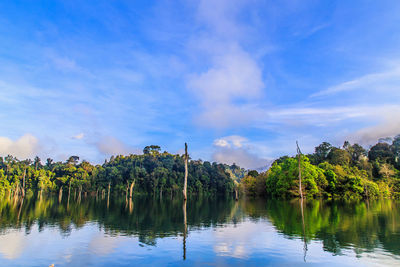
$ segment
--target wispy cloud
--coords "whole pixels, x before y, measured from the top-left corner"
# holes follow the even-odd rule
[[[112,155],[122,155],[135,154],[139,154],[141,153],[140,149],[138,149],[126,144],[118,139],[114,137],[110,136],[106,136],[102,138],[96,143],[97,150],[98,149],[101,154],[109,156]]]
[[[400,95],[399,41],[398,16],[400,5],[393,2],[363,5],[363,16],[359,16],[360,5],[348,1],[332,6],[317,2],[291,1],[275,2],[236,0],[202,0],[182,3],[160,1],[155,4],[125,3],[123,8],[111,2],[94,6],[83,4],[79,6],[56,4],[54,10],[40,10],[34,4],[24,10],[10,3],[4,6],[13,12],[6,12],[2,18],[0,56],[0,119],[3,126],[1,136],[12,137],[3,144],[15,143],[18,138],[28,132],[40,140],[52,139],[56,148],[46,156],[78,154],[88,159],[101,161],[105,155],[127,153],[149,144],[160,144],[168,151],[177,151],[184,141],[197,140],[189,146],[202,158],[211,160],[213,150],[216,158],[232,162],[257,155],[260,159],[293,153],[295,139],[311,149],[321,140],[361,139],[365,142],[375,142],[371,139],[397,134],[397,118]],[[242,163],[251,165],[249,160]],[[257,162],[257,157],[250,162]]]
[[[197,16],[200,24],[205,30],[189,41],[189,49],[194,54],[199,53],[208,59],[206,70],[190,73],[187,84],[188,88],[196,96],[200,103],[200,113],[195,116],[196,121],[203,126],[215,128],[224,128],[241,125],[248,122],[253,116],[249,107],[259,100],[265,87],[262,75],[262,68],[257,60],[257,55],[248,52],[241,44],[244,37],[251,38],[248,34],[251,28],[241,23],[237,16],[247,6],[246,1],[205,1],[201,1],[197,9]]]
[[[368,145],[377,142],[380,138],[391,137],[400,134],[400,105],[396,106],[386,106],[378,108],[371,109],[367,117],[375,123],[370,126],[364,127],[349,135],[348,139],[353,140],[362,144]]]
[[[394,90],[400,90],[400,67],[395,67],[395,68],[382,72],[366,74],[366,75],[353,79],[328,88],[318,92],[311,95],[311,97],[322,97],[344,92],[355,90],[363,90],[364,92],[372,90],[381,91],[385,91],[385,89]]]
[[[251,56],[238,47],[234,47],[232,50],[221,56],[216,57],[212,66],[205,73],[191,75],[187,86],[192,90],[200,101],[202,106],[202,112],[197,118],[202,125],[215,127],[217,128],[240,124],[251,119],[251,114],[250,110],[243,110],[248,102],[259,98],[262,93],[264,85],[262,79],[261,70]]]

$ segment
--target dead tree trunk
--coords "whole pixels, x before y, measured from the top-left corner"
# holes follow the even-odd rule
[[[135,185],[135,180],[133,180],[130,186],[129,198],[132,198],[134,185]]]
[[[188,169],[188,158],[187,147],[187,143],[185,143],[185,154],[184,156],[185,168],[184,185],[183,192],[184,199],[186,202],[187,198],[187,185]]]
[[[133,201],[131,197],[129,200],[129,213],[131,214],[133,210]]]
[[[68,195],[68,201],[70,198],[71,184],[71,179],[69,182]]]
[[[63,186],[61,186],[59,190],[59,203],[60,203],[62,199],[62,195],[63,191],[62,188],[63,190]]]
[[[26,167],[24,168],[23,179],[22,193],[22,197],[26,196],[25,195],[25,183],[26,171]]]
[[[238,189],[239,185],[237,181],[234,181],[234,185],[235,195],[235,200],[238,201]]]
[[[302,185],[301,168],[301,151],[299,147],[298,142],[296,141],[298,157],[298,163],[299,179],[299,193],[302,200],[303,198]]]
[[[82,187],[80,184],[79,188],[78,197],[78,203],[82,202],[81,201],[81,197]]]
[[[18,198],[18,196],[20,188],[19,184],[16,184],[16,188],[14,194],[14,205],[15,205]]]
[[[110,194],[111,180],[108,185],[108,189],[107,202],[107,210],[109,208],[109,204]]]

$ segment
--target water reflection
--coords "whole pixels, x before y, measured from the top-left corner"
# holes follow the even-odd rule
[[[298,240],[303,252],[303,260],[314,259],[309,246],[320,241],[323,250],[331,255],[345,255],[351,249],[357,258],[365,254],[381,251],[397,259],[400,254],[400,207],[399,202],[388,200],[349,203],[317,200],[298,201],[256,200],[235,200],[230,198],[204,197],[189,198],[187,204],[181,198],[172,198],[136,197],[132,199],[107,197],[74,197],[70,198],[51,198],[43,196],[15,200],[6,198],[0,201],[0,236],[8,236],[17,242],[21,239],[14,230],[22,230],[27,236],[33,231],[39,234],[47,229],[54,229],[64,238],[69,238],[73,231],[81,229],[90,225],[91,229],[97,228],[101,235],[95,237],[104,242],[93,251],[99,251],[116,246],[122,240],[104,239],[104,236],[116,237],[137,238],[140,244],[148,248],[162,246],[164,237],[171,241],[182,238],[180,255],[186,261],[197,255],[193,251],[201,246],[211,246],[216,256],[226,256],[244,259],[249,255],[258,251],[266,257],[266,246],[261,244],[272,240],[260,240],[261,232],[273,234],[278,233],[279,237],[275,237],[274,242],[285,242],[282,240]],[[256,241],[260,248],[249,246]],[[98,242],[90,241],[92,248]],[[6,248],[0,247],[0,253]],[[8,252],[14,255],[17,252]],[[272,249],[272,245],[267,249]]]

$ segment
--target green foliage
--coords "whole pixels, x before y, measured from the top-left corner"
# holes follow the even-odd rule
[[[396,158],[400,148],[400,136],[396,136],[391,145],[384,143],[379,143],[371,148],[368,154],[368,159],[365,149],[357,144],[352,145],[346,141],[343,146],[343,149],[332,147],[329,143],[325,142],[315,148],[315,153],[307,156],[302,156],[301,166],[303,189],[303,195],[309,198],[319,196],[349,199],[374,198],[381,197],[400,197],[400,172],[396,167]],[[298,162],[297,158],[284,157],[275,161],[271,168],[267,171],[266,182],[266,189],[267,195],[274,197],[299,197]]]
[[[327,157],[330,163],[334,165],[342,165],[344,166],[349,165],[349,164],[351,160],[350,154],[345,150],[344,150],[337,148],[332,148]]]
[[[326,159],[332,148],[332,146],[331,144],[327,142],[323,142],[323,143],[316,147],[315,148],[315,154],[314,154],[317,161],[319,163],[325,160],[327,160]]]
[[[107,192],[109,184],[113,193],[126,195],[130,184],[134,183],[133,191],[137,194],[181,194],[184,176],[184,161],[182,155],[175,155],[165,152],[161,153],[161,147],[154,145],[144,147],[144,155],[113,156],[102,165],[93,166],[87,161],[79,162],[79,156],[72,156],[65,162],[55,162],[49,158],[42,164],[40,158],[36,156],[33,161],[29,159],[21,161],[10,155],[6,157],[0,157],[0,196],[7,193],[20,192],[51,192],[77,190],[81,192]],[[301,163],[302,195],[308,198],[318,197],[356,199],[365,198],[390,197],[400,198],[400,134],[393,139],[391,146],[387,143],[379,143],[372,147],[368,153],[368,158],[366,150],[357,144],[352,145],[346,141],[342,149],[325,142],[315,148],[315,154],[301,155]],[[233,193],[234,189],[239,187],[241,191],[250,196],[266,196],[287,198],[299,197],[299,163],[297,157],[284,156],[274,161],[270,169],[266,172],[248,171],[236,165],[217,164],[199,160],[190,160],[188,166],[188,192],[194,194],[220,194]]]
[[[266,182],[267,194],[276,197],[285,197],[283,198],[299,196],[299,181],[298,160],[295,158],[286,158],[282,163],[275,162],[268,172]],[[328,182],[326,178],[323,170],[316,166],[311,164],[307,156],[301,156],[302,179],[303,189],[305,194],[309,197],[320,196],[325,188],[328,186]]]
[[[97,192],[108,189],[110,183],[112,192],[125,194],[129,184],[135,181],[134,192],[142,194],[178,194],[182,191],[184,175],[184,159],[179,155],[173,155],[166,152],[160,153],[160,147],[152,145],[145,148],[145,155],[113,156],[102,165],[93,166],[87,161],[79,162],[79,157],[71,156],[65,163],[61,162],[54,163],[52,159],[48,159],[44,167],[37,156],[32,164],[30,161],[19,161],[11,156],[0,158],[0,195],[17,188],[22,188],[24,172],[26,169],[25,192],[31,191],[52,192],[62,190],[77,190],[81,192]],[[233,180],[227,169],[241,170],[240,167],[193,160],[189,162],[188,193],[204,193],[213,194],[232,193],[234,187]]]
[[[368,154],[368,156],[370,161],[390,162],[392,162],[394,155],[391,149],[389,144],[385,143],[379,143],[372,147],[371,148]]]

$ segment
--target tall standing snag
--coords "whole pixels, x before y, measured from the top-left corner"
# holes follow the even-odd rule
[[[187,143],[185,143],[185,153],[184,157],[185,167],[185,171],[184,184],[183,193],[184,199],[186,202],[187,198],[187,185],[188,169],[188,158],[187,147]]]
[[[298,157],[298,161],[299,177],[299,192],[301,199],[303,199],[302,186],[301,168],[301,151],[299,147],[298,142],[296,141]]]
[[[303,201],[302,185],[301,168],[301,154],[302,154],[297,141],[296,141],[298,157],[298,161],[299,177],[299,185],[300,201],[300,205],[301,211],[302,221],[304,244],[303,248],[304,252],[304,256],[303,259],[305,263],[306,261],[306,256],[308,248],[307,249],[307,244],[305,230],[304,212]]]

